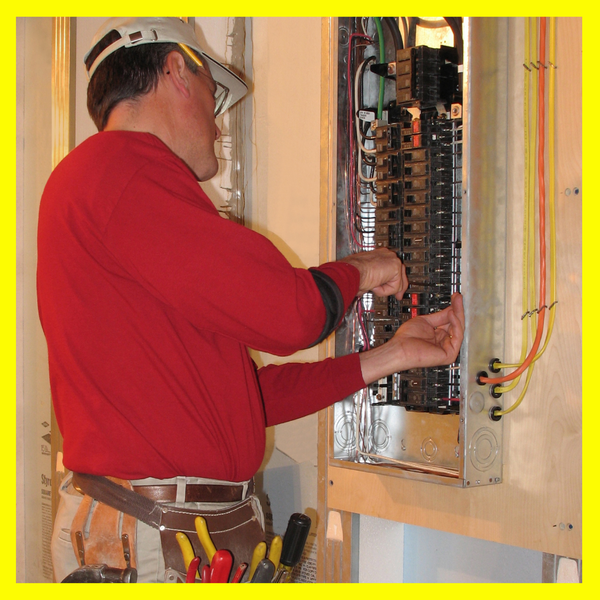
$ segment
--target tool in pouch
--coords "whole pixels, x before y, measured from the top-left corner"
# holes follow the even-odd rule
[[[139,520],[160,531],[162,550],[165,563],[165,582],[185,582],[188,571],[182,551],[176,537],[177,532],[185,533],[189,539],[192,549],[186,553],[188,558],[199,556],[204,565],[210,564],[207,553],[197,537],[196,519],[199,515],[197,510],[182,508],[158,503],[135,492],[132,488],[123,486],[108,478],[78,473],[73,473],[73,484],[80,492],[97,500],[99,505],[104,504],[133,518]],[[203,518],[209,521],[212,534],[208,537],[216,551],[216,547],[228,548],[237,561],[236,567],[246,560],[247,551],[264,535],[253,506],[255,499],[249,494],[246,498],[227,507],[227,509],[202,510]],[[85,562],[89,564],[89,560],[85,557]]]
[[[284,583],[289,581],[293,569],[300,561],[311,526],[311,520],[307,515],[300,513],[294,513],[290,517],[286,531],[283,538],[283,545],[280,558],[280,564],[273,579],[273,583]]]
[[[75,571],[63,579],[63,583],[86,582],[104,582],[135,583],[137,579],[135,548],[136,544],[136,522],[133,516],[120,512],[100,502],[96,503],[89,494],[84,496],[71,525],[71,540],[79,566]],[[110,478],[114,485],[129,490],[133,493],[131,483],[126,480]]]

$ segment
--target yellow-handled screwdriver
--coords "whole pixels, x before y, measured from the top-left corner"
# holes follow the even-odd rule
[[[274,564],[276,570],[278,569],[283,545],[283,541],[281,536],[275,535],[272,540],[269,549],[268,559]]]
[[[182,532],[176,532],[176,539],[180,547],[184,561],[185,569],[186,574],[190,566],[191,561],[195,558],[195,553],[190,541],[186,534]]]
[[[251,561],[249,571],[248,580],[251,581],[255,571],[260,561],[264,559],[266,555],[267,547],[266,543],[264,541],[258,543],[254,550]]]
[[[217,550],[210,536],[207,525],[206,520],[201,516],[197,516],[195,519],[195,528],[201,544],[207,556],[209,563],[211,562],[213,557]]]

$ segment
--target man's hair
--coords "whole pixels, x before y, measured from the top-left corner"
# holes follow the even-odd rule
[[[174,50],[179,52],[184,58],[187,66],[195,75],[198,70],[197,65],[174,43],[156,43],[136,46],[129,48],[124,47],[117,50],[104,59],[94,73],[88,85],[87,94],[87,105],[89,114],[99,131],[103,131],[108,121],[110,114],[117,104],[123,101],[132,101],[156,89],[161,74],[168,54]]]

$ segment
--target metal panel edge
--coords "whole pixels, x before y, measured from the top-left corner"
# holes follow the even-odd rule
[[[488,410],[502,403],[490,395],[488,387],[476,384],[477,373],[487,370],[492,354],[502,356],[504,349],[504,316],[506,277],[506,204],[507,150],[506,127],[507,122],[508,22],[507,18],[468,18],[465,27],[465,93],[466,103],[465,110],[463,194],[463,288],[466,316],[466,332],[461,361],[463,370],[462,383],[464,430],[463,454],[465,486],[500,483],[502,475],[502,421],[491,421]]]

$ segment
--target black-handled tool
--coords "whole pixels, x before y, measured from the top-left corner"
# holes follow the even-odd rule
[[[266,558],[260,560],[255,570],[250,583],[271,583],[272,580],[275,573],[275,564],[270,560]]]
[[[284,535],[279,568],[273,580],[274,583],[283,583],[287,581],[291,574],[292,570],[299,562],[301,558],[311,525],[311,520],[307,515],[300,513],[294,513],[290,517],[286,531]]]
[[[133,568],[122,569],[110,567],[103,565],[85,565],[77,569],[63,579],[61,583],[137,583],[137,570]]]

